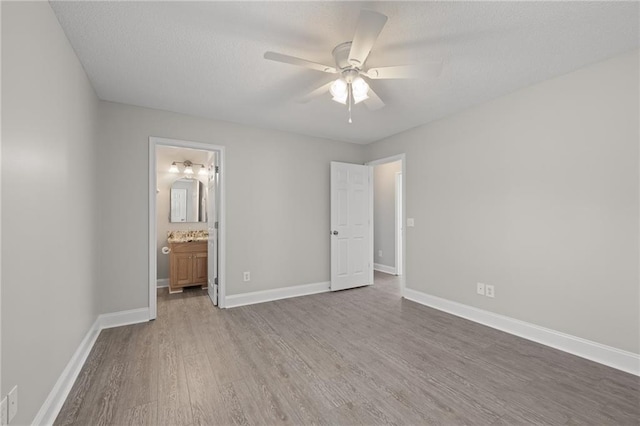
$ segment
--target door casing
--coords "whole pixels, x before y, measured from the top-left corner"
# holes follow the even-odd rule
[[[406,189],[407,185],[406,162],[406,154],[404,153],[399,154],[370,161],[364,164],[371,166],[375,166],[397,161],[401,161],[402,187],[402,213],[401,211],[403,228],[406,230],[406,219],[407,215],[406,208]],[[406,285],[406,260],[407,256],[406,233],[405,231],[402,240],[402,256],[400,281],[401,287],[401,296],[404,297]],[[373,185],[371,185],[370,189],[372,193],[370,199],[373,200]],[[371,217],[373,217],[373,201],[371,203]],[[372,233],[373,234],[373,227],[371,227]],[[372,236],[372,242],[373,240],[373,235]]]
[[[225,200],[225,147],[206,143],[150,136],[149,141],[149,215],[148,219],[149,225],[149,283],[149,320],[157,318],[157,254],[156,250],[157,234],[156,211],[156,193],[157,183],[156,146],[168,146],[195,149],[215,152],[218,159],[219,172],[218,239],[218,306],[222,308],[226,307],[225,267],[226,263]]]

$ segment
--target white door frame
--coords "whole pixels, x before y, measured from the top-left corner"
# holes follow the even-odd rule
[[[220,145],[150,136],[149,141],[149,284],[149,320],[155,319],[157,315],[157,246],[156,195],[157,184],[156,147],[161,146],[169,146],[202,150],[215,152],[219,159],[218,163],[220,168],[219,174],[220,182],[219,187],[220,197],[218,209],[219,213],[218,244],[218,306],[222,308],[226,307],[225,269],[226,247],[225,240],[226,236],[225,227],[225,181],[224,177],[225,167],[225,147]]]
[[[397,161],[401,161],[401,172],[403,177],[402,182],[402,223],[406,226],[406,154],[403,153],[378,159],[365,163],[366,165],[373,166],[389,163]],[[401,267],[402,275],[400,275],[401,295],[404,298],[406,285],[406,245],[406,232],[405,236],[402,240],[402,263]],[[373,217],[373,202],[371,201],[370,206],[370,217]],[[373,200],[373,185],[371,185],[370,189],[371,193],[369,200]],[[374,226],[371,226],[371,241],[373,241]]]
[[[400,276],[403,275],[403,270],[402,266],[404,257],[403,248],[404,233],[403,218],[402,219],[403,213],[403,176],[402,172],[396,172],[395,175],[395,247],[395,261],[396,275]]]

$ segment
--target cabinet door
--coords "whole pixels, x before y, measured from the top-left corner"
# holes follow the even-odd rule
[[[197,253],[193,253],[193,284],[207,284],[208,274],[207,262],[208,257],[206,252],[201,252]]]
[[[175,253],[173,258],[175,262],[175,266],[174,270],[175,278],[174,282],[176,286],[183,286],[188,285],[192,283],[193,271],[193,253]]]

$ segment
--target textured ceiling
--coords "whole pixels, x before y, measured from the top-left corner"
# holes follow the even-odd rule
[[[372,142],[524,87],[638,47],[639,43],[638,3],[580,2],[151,2],[52,2],[52,7],[101,99],[356,143]],[[375,80],[372,86],[387,106],[374,112],[361,105],[355,106],[352,125],[347,124],[347,108],[324,96],[304,105],[295,101],[300,95],[331,80],[331,75],[262,59],[264,51],[274,51],[332,65],[331,50],[338,44],[352,39],[360,8],[374,9],[390,17],[367,62],[368,67],[416,63],[437,59],[445,62],[441,76],[434,80]]]

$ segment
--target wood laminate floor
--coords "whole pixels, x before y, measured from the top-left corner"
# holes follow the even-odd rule
[[[638,425],[640,421],[640,387],[639,378],[400,298],[397,278],[376,272],[375,286],[333,293],[328,293],[224,310],[214,309],[204,291],[196,289],[177,295],[160,294],[157,321],[102,331],[57,419],[55,425],[199,425],[326,424],[337,425],[368,424],[491,425],[546,424]]]

